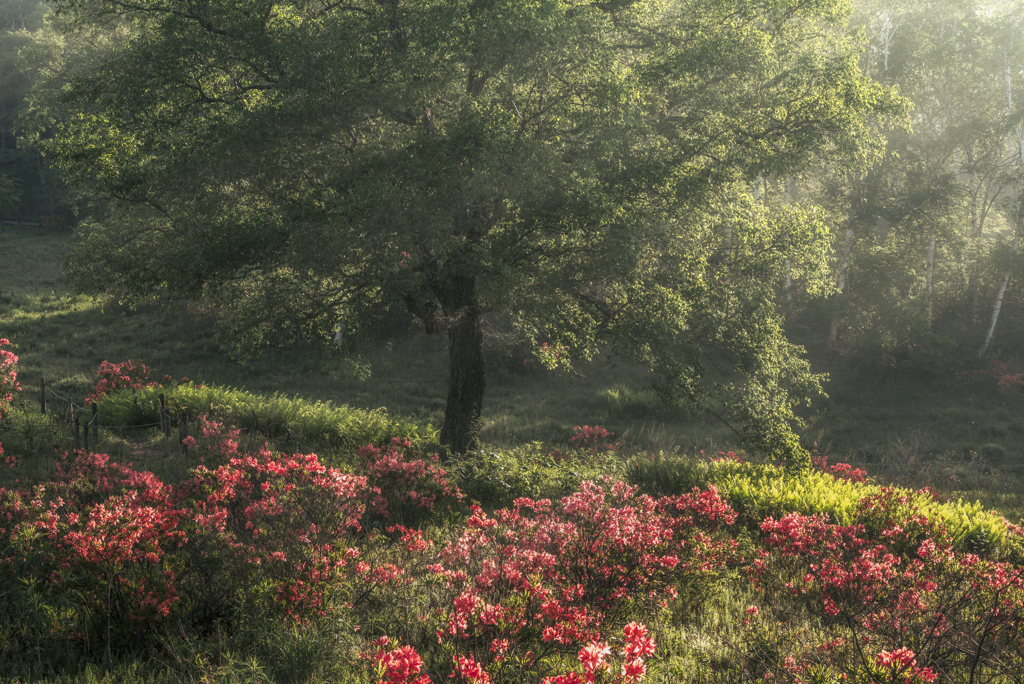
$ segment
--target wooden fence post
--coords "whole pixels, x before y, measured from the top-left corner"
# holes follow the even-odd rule
[[[165,395],[162,393],[158,394],[160,418],[160,428],[166,437],[170,437],[170,417],[166,408]]]
[[[76,451],[81,448],[81,435],[80,416],[74,416],[74,426],[75,446]]]
[[[45,379],[44,376],[41,380],[41,391],[40,395],[41,413],[45,415],[46,411],[46,388]]]
[[[87,422],[83,431],[83,441],[84,445],[83,448],[85,452],[89,453],[89,427]]]
[[[92,405],[92,414],[91,423],[93,435],[94,442],[98,443],[98,406],[95,402]]]

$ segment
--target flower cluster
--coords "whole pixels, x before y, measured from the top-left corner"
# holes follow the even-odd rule
[[[14,397],[14,393],[22,389],[17,381],[16,365],[19,359],[15,354],[4,347],[11,344],[7,338],[0,338],[0,420],[2,420],[8,412]],[[7,456],[6,464],[12,467],[15,463],[15,456]],[[5,452],[0,444],[0,457]]]
[[[721,532],[735,521],[735,514],[714,489],[658,499],[643,495],[624,483],[607,480],[581,483],[579,490],[557,502],[518,498],[511,509],[501,509],[489,515],[475,505],[463,531],[439,551],[439,562],[426,566],[445,587],[438,604],[436,633],[439,643],[453,643],[475,654],[486,669],[512,667],[511,663],[531,663],[532,671],[543,670],[547,656],[571,653],[599,642],[601,633],[637,611],[657,612],[678,596],[680,587],[704,586],[736,561],[736,544]],[[627,674],[638,678],[642,670],[640,659],[654,647],[644,630],[630,626]]]
[[[380,449],[373,445],[360,448],[358,453],[369,485],[382,492],[370,501],[371,511],[380,516],[387,516],[395,506],[406,506],[431,512],[438,500],[460,501],[463,495],[459,488],[450,481],[447,471],[438,465],[439,457],[436,453],[428,459],[412,451],[411,442],[395,437],[386,449]],[[384,491],[391,495],[391,502]]]
[[[622,660],[621,666],[614,669],[608,659],[613,653],[613,649],[604,641],[591,641],[579,651],[578,657],[584,671],[582,675],[575,672],[543,678],[542,684],[592,684],[602,677],[602,673],[611,673],[612,681],[618,684],[629,684],[641,681],[647,673],[645,659],[654,654],[656,647],[655,639],[649,636],[647,627],[641,623],[631,622],[625,626],[623,634],[624,645],[619,654]]]
[[[125,389],[135,390],[159,384],[155,382],[147,382],[150,374],[151,370],[140,361],[130,360],[117,364],[104,360],[100,365],[98,371],[100,378],[95,387],[93,392],[86,397],[86,404],[98,402],[104,397],[115,391]]]
[[[817,469],[830,474],[836,479],[860,483],[865,483],[867,480],[867,472],[859,468],[854,468],[850,465],[845,463],[838,463],[829,465],[827,455],[819,454],[816,452],[812,452],[811,457],[812,466]]]
[[[902,647],[892,652],[882,650],[875,658],[875,665],[888,682],[899,682],[903,684],[929,684],[935,681],[937,676],[932,667],[918,667],[915,653],[908,648]]]
[[[411,679],[420,672],[423,665],[423,660],[412,646],[401,646],[390,650],[386,648],[390,642],[389,637],[383,636],[373,642],[373,652],[360,654],[365,658],[370,660],[373,666],[378,684],[430,684],[430,678],[426,674]]]
[[[614,451],[616,447],[611,438],[615,435],[604,428],[599,426],[585,426],[573,426],[574,436],[570,439],[574,447],[594,452],[603,451]]]

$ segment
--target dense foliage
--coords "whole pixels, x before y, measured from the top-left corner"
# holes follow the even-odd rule
[[[847,163],[879,152],[873,122],[903,115],[903,101],[861,74],[860,42],[845,31],[846,7],[840,2],[736,4],[711,0],[682,5],[650,1],[573,5],[560,2],[264,2],[258,11],[225,1],[171,8],[160,2],[69,0],[56,4],[72,55],[38,83],[30,123],[51,135],[39,144],[67,175],[110,202],[86,231],[68,272],[78,289],[91,292],[122,291],[133,297],[211,297],[227,304],[223,339],[243,353],[280,339],[329,339],[373,308],[396,302],[417,318],[425,331],[449,336],[449,397],[439,440],[457,454],[474,446],[484,390],[481,319],[502,312],[551,364],[590,357],[609,344],[658,373],[660,391],[736,425],[751,446],[799,464],[807,460],[794,435],[793,405],[816,391],[816,380],[782,331],[775,293],[785,270],[812,294],[828,290],[828,228],[822,212],[801,203],[770,211],[751,202],[748,183],[759,174],[797,173],[813,163]]]

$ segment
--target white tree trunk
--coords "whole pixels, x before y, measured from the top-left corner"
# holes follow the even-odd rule
[[[996,326],[1011,272],[1008,268],[1004,273],[1001,282],[993,308],[989,327],[982,345],[978,352],[977,357],[979,360],[984,357],[990,345]],[[1015,237],[1013,250],[1014,256],[1018,253],[1020,238],[1019,226]]]

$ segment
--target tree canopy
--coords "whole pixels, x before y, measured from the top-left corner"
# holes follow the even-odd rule
[[[71,280],[85,292],[117,287],[140,296],[193,297],[212,293],[231,304],[237,348],[253,350],[283,330],[327,338],[341,319],[380,302],[401,301],[429,332],[448,335],[451,380],[441,441],[456,453],[472,449],[485,393],[481,317],[503,311],[535,343],[549,343],[564,358],[588,358],[608,343],[659,374],[658,389],[726,420],[744,434],[749,446],[795,463],[805,457],[795,435],[794,404],[817,389],[817,380],[782,333],[777,294],[784,267],[809,290],[827,290],[830,233],[820,211],[798,204],[770,210],[753,202],[749,183],[763,173],[780,177],[816,163],[854,163],[878,153],[877,122],[906,115],[903,100],[863,75],[858,66],[862,41],[844,28],[849,8],[839,0],[612,0],[597,2],[554,0],[293,0],[61,0],[57,21],[75,55],[41,75],[30,114],[45,153],[71,178],[109,202],[86,230],[69,265]]]

